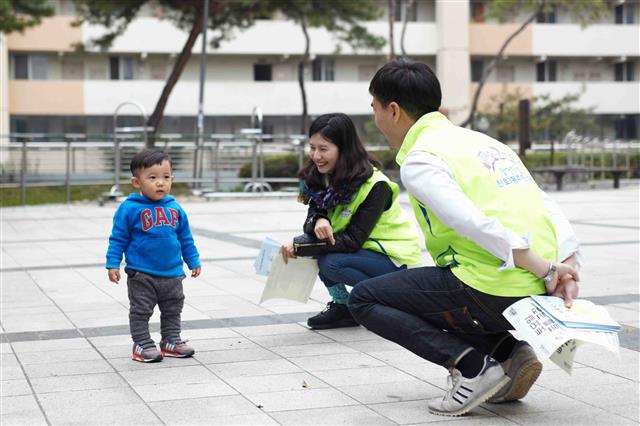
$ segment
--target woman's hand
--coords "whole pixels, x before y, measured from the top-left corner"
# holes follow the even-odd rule
[[[323,218],[319,218],[316,222],[314,229],[315,236],[319,239],[329,239],[331,245],[335,245],[335,239],[333,235],[333,230],[331,224],[327,219]]]
[[[289,259],[293,259],[297,258],[294,252],[294,248],[292,243],[288,243],[283,245],[282,245],[280,249],[280,253],[282,256],[285,263],[286,264],[287,264]]]

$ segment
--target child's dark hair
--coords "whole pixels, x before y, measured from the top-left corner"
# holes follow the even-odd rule
[[[162,150],[146,148],[139,152],[134,155],[130,163],[130,169],[133,176],[136,176],[139,171],[152,166],[156,165],[160,165],[163,161],[168,161],[171,167],[172,164],[170,156]]]
[[[385,108],[391,101],[395,102],[401,107],[415,120],[430,112],[438,111],[441,104],[441,91],[440,84],[435,74],[426,64],[402,58],[387,63],[378,70],[370,82],[369,91]]]
[[[314,120],[309,129],[309,137],[318,134],[338,147],[339,151],[335,169],[329,177],[329,185],[340,194],[340,199],[347,204],[353,195],[359,188],[373,174],[373,166],[380,168],[381,164],[368,154],[358,136],[354,123],[346,114],[338,113],[331,113],[319,116]],[[298,173],[298,177],[313,191],[321,191],[325,189],[323,177],[310,157]]]

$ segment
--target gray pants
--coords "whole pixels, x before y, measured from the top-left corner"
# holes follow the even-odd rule
[[[184,300],[183,287],[182,282],[185,276],[170,278],[160,277],[147,274],[140,271],[126,270],[128,277],[127,282],[130,305],[129,319],[131,336],[134,342],[142,345],[152,342],[149,331],[149,320],[157,304],[161,314],[161,332],[162,340],[172,340],[180,338],[181,326],[181,312],[183,308]]]

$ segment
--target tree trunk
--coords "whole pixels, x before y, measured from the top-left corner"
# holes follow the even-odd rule
[[[298,80],[301,92],[302,102],[302,109],[300,133],[305,135],[308,129],[308,113],[307,100],[304,79],[304,74],[305,68],[309,61],[310,53],[310,39],[304,17],[300,21],[301,26],[305,39],[305,51],[301,59],[298,64]]]
[[[407,55],[404,44],[407,25],[408,19],[408,10],[412,7],[415,0],[405,0],[402,4],[403,9],[402,12],[402,22],[403,20],[402,26],[400,43],[401,51],[403,57],[407,57]]]
[[[394,29],[395,13],[396,0],[387,0],[388,4],[388,8],[389,38],[389,61],[392,61],[395,57]]]
[[[545,2],[543,1],[527,20],[512,34],[505,41],[496,55],[492,59],[490,63],[485,68],[483,74],[474,95],[469,115],[465,121],[459,125],[462,127],[466,127],[470,125],[473,130],[474,126],[474,120],[480,95],[484,85],[493,70],[501,60],[504,52],[512,40],[524,30],[536,17],[539,12],[544,8]]]
[[[202,29],[202,12],[200,6],[195,13],[195,19],[186,41],[181,52],[177,57],[170,75],[157,102],[154,110],[147,122],[147,126],[152,128],[148,136],[147,147],[153,147],[157,130],[163,117],[164,111],[170,95],[174,87],[178,81],[191,55],[194,44]]]

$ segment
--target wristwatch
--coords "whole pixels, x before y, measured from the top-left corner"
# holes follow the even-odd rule
[[[552,262],[550,262],[550,264],[549,269],[547,273],[542,279],[546,285],[550,284],[553,280],[557,270],[557,266]]]

